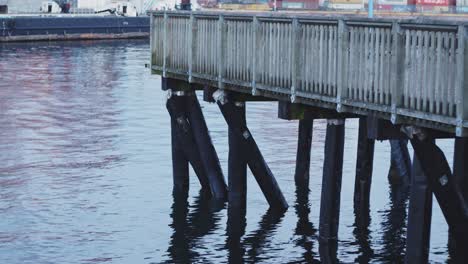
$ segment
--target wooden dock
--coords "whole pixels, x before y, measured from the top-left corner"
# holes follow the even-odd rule
[[[372,19],[347,17],[314,16],[270,13],[261,14],[247,13],[210,13],[168,12],[153,14],[153,45],[152,69],[165,77],[185,80],[191,83],[205,84],[257,95],[274,94],[283,98],[290,98],[292,102],[333,109],[343,112],[378,116],[390,120],[394,123],[408,123],[453,132],[460,136],[466,135],[468,108],[468,73],[467,20],[454,21],[427,19],[416,20],[406,19]]]
[[[468,170],[465,169],[468,131],[468,19],[463,17],[410,19],[401,17],[369,18],[333,14],[226,12],[153,12],[151,23],[151,68],[154,73],[163,75],[163,89],[169,91],[167,106],[172,118],[174,190],[186,194],[188,187],[188,162],[195,168],[203,188],[208,189],[217,200],[227,198],[230,206],[245,208],[246,168],[250,168],[272,208],[285,210],[288,206],[245,121],[245,104],[249,101],[269,100],[279,102],[279,118],[300,120],[297,165],[295,176],[296,185],[308,185],[312,119],[327,118],[328,122],[325,150],[320,217],[321,258],[326,263],[333,263],[336,256],[323,254],[335,251],[338,231],[344,136],[344,119],[349,118],[360,118],[355,189],[355,212],[359,215],[368,213],[374,146],[375,139],[397,140],[392,143],[392,153],[401,158],[402,174],[410,174],[404,182],[411,185],[406,263],[426,263],[428,256],[432,199],[434,193],[450,228],[451,235],[460,254],[466,254],[459,248],[468,243],[468,208],[466,204],[468,184]],[[194,92],[201,89],[207,101],[217,102],[228,125],[230,146],[228,180],[229,188],[226,184]],[[434,142],[438,138],[455,138],[455,161],[453,174],[443,153]],[[412,168],[406,144],[409,138],[416,156]]]

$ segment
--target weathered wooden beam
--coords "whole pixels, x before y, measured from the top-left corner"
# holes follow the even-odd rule
[[[282,211],[287,209],[288,205],[273,174],[264,159],[253,137],[248,128],[245,124],[242,116],[234,101],[230,100],[222,90],[219,90],[215,96],[217,103],[229,127],[234,133],[238,141],[242,143],[245,150],[245,157],[247,160],[248,165],[268,202],[270,206],[270,208]]]
[[[286,102],[287,101],[278,101],[278,118],[286,120],[298,120],[307,119],[311,120],[318,119],[338,119],[353,118],[358,117],[355,115],[343,113],[340,113],[333,109],[329,109],[317,107],[310,106],[302,104]]]
[[[344,143],[345,129],[344,120],[328,120],[327,131],[325,143],[325,156],[323,168],[323,174],[320,209],[320,216],[319,233],[321,241],[336,241],[338,233],[339,220],[342,174],[343,163]]]
[[[171,119],[171,133],[172,159],[173,167],[172,165],[173,175],[173,190],[175,197],[177,192],[178,195],[183,194],[187,195],[189,188],[189,162],[186,157],[184,153],[182,142],[178,140],[177,133],[178,126],[176,122]]]
[[[378,140],[404,139],[408,139],[407,135],[402,127],[408,127],[401,124],[395,124],[397,125],[392,124],[389,120],[382,119],[375,116],[368,116],[367,119],[368,133],[368,137]],[[432,129],[424,128],[426,134],[433,138],[454,138],[456,134]]]
[[[405,263],[428,263],[430,244],[430,235],[432,211],[432,191],[429,187],[428,181],[426,176],[422,170],[421,165],[417,157],[413,159],[412,173],[410,192],[408,215],[408,220],[406,246],[406,250]]]
[[[354,205],[356,213],[363,213],[368,212],[371,186],[372,178],[373,164],[375,143],[375,139],[369,139],[367,135],[367,118],[359,118],[359,127],[358,142],[357,153],[356,174],[355,178],[354,199]]]
[[[391,163],[388,176],[389,182],[392,184],[402,184],[406,185],[410,184],[411,178],[411,160],[408,149],[407,144],[408,146],[408,139],[389,139],[391,150],[391,158],[390,156]]]
[[[411,141],[417,157],[421,163],[421,167],[428,179],[429,185],[435,196],[457,244],[462,245],[468,241],[468,211],[465,200],[456,183],[444,154],[433,141],[432,139],[415,137]]]
[[[212,142],[199,102],[195,94],[194,95],[185,97],[186,108],[188,117],[194,138],[199,150],[201,159],[208,177],[212,193],[214,198],[222,200],[227,199],[227,188],[217,154]]]
[[[299,121],[297,151],[296,161],[295,176],[295,180],[296,184],[302,184],[308,188],[309,184],[310,165],[311,147],[312,143],[313,127],[313,120],[307,119],[303,119]]]
[[[456,183],[461,191],[466,201],[468,202],[468,138],[456,138],[455,140],[454,163],[454,167],[453,172]]]
[[[171,118],[171,122],[173,125],[174,140],[178,142],[175,147],[181,146],[183,150],[185,158],[189,161],[196,174],[203,189],[211,194],[211,189],[205,168],[199,154],[199,150],[194,138],[190,124],[189,124],[185,106],[185,100],[184,96],[175,96],[175,95],[168,98],[166,105]],[[177,159],[173,160],[173,171],[178,174],[174,174],[175,180],[174,184],[178,186],[186,181],[185,176],[182,171],[184,168],[184,160],[180,158],[180,153],[177,153]],[[182,161],[182,164],[178,163]]]
[[[245,210],[246,206],[247,184],[247,161],[245,157],[246,150],[242,142],[241,138],[237,136],[235,131],[231,128],[229,128],[228,137],[229,145],[228,168],[228,182],[229,190],[228,199],[230,207],[238,207]],[[236,102],[235,105],[239,114],[241,119],[240,121],[242,126],[246,126],[246,111],[244,102]]]

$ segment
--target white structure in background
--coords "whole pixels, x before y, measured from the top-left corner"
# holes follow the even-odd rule
[[[116,12],[120,12],[123,13],[125,5],[127,7],[127,14],[130,16],[136,14],[146,14],[146,11],[165,8],[166,9],[174,9],[176,2],[176,0],[70,0],[72,7],[72,12],[75,11],[79,13],[92,13],[108,8],[116,8]],[[47,13],[49,6],[46,7],[42,5],[53,1],[51,0],[0,0],[0,5],[8,7],[8,13],[38,13],[43,12]],[[56,5],[52,3],[52,11],[55,11]],[[177,0],[179,4],[181,0]]]
[[[40,11],[43,13],[61,13],[61,9],[59,5],[54,1],[43,1],[41,6]]]
[[[114,10],[117,14],[129,16],[136,16],[140,14],[144,13],[142,9],[143,4],[142,0],[125,1],[111,0],[77,0],[77,9],[90,9],[96,11],[101,11],[109,9]]]
[[[8,9],[8,13],[39,13],[40,11],[41,5],[44,0],[9,0],[7,1]]]

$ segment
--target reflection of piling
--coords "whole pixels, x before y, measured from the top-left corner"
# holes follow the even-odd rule
[[[409,207],[408,212],[408,226],[407,230],[406,255],[405,263],[427,263],[428,261],[430,242],[430,232],[432,212],[432,192],[428,185],[427,178],[424,174],[421,168],[421,165],[417,157],[414,157],[410,191]]]
[[[235,102],[229,100],[224,93],[220,90],[217,96],[218,105],[228,125],[231,132],[236,138],[236,142],[241,142],[242,147],[245,151],[244,155],[247,160],[247,163],[269,204],[272,209],[285,210],[289,207],[269,167],[265,161],[262,154],[251,133],[245,123],[244,110],[237,106]]]
[[[244,239],[244,244],[250,246],[250,250],[248,250],[247,255],[249,259],[248,263],[256,263],[260,261],[259,256],[269,239],[278,227],[282,220],[284,216],[284,212],[278,212],[277,210],[273,210],[269,209],[262,217],[259,223],[259,228],[250,235]]]
[[[327,131],[325,145],[325,158],[323,168],[323,174],[321,198],[320,211],[320,216],[319,233],[321,242],[320,247],[321,257],[323,261],[333,261],[336,257],[336,248],[338,231],[339,219],[342,175],[344,144],[344,137],[345,133],[344,120],[328,120]]]
[[[311,149],[313,129],[313,120],[307,119],[299,119],[297,155],[295,174],[295,182],[298,184],[302,184],[305,186],[309,186],[310,162]]]
[[[190,212],[189,211],[189,205],[186,198],[188,198],[181,195],[174,195],[174,199],[171,216],[172,220],[170,227],[172,228],[173,232],[169,246],[167,251],[172,259],[166,263],[191,263],[199,261],[204,256],[200,256],[194,249],[201,245],[197,243],[199,239],[208,234],[217,227],[217,224],[221,217],[215,213],[224,207],[217,200],[210,200],[210,194],[205,192],[202,190],[195,199]]]
[[[313,225],[309,218],[310,208],[309,199],[309,195],[310,191],[308,185],[304,185],[301,183],[296,183],[296,203],[294,207],[298,218],[297,223],[295,230],[295,235],[298,237],[295,242],[296,245],[301,247],[304,249],[303,258],[304,262],[308,263],[319,262],[315,259],[316,255],[313,251],[314,243],[311,238],[316,236],[316,230]]]
[[[367,135],[367,123],[366,118],[360,118],[359,121],[358,148],[357,152],[356,175],[354,193],[354,202],[356,213],[361,214],[368,214],[368,213],[372,175],[374,154],[375,139],[369,139]]]

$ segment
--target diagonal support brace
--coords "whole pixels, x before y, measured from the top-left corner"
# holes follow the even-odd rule
[[[238,141],[242,143],[245,151],[245,156],[247,163],[269,204],[271,208],[283,211],[287,209],[288,205],[284,197],[274,176],[262,155],[261,152],[245,122],[242,113],[232,100],[230,101],[227,94],[222,90],[219,90],[213,95],[233,135],[237,137]]]

